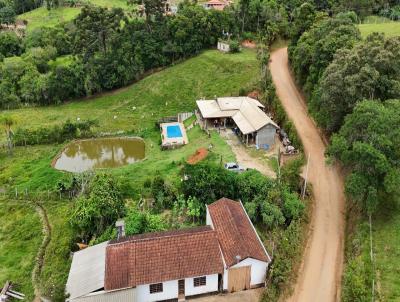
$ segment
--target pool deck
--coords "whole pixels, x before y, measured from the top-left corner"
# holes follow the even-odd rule
[[[172,148],[188,144],[188,139],[184,125],[181,123],[176,122],[173,122],[169,123],[164,123],[160,124],[161,130],[161,135],[162,141],[161,146],[165,148]],[[182,134],[182,137],[178,137],[170,138],[167,136],[167,127],[169,126],[179,126]]]

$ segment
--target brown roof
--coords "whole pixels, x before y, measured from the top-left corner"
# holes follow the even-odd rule
[[[248,217],[241,204],[241,203],[226,198],[222,198],[207,207],[215,230],[217,235],[226,264],[229,267],[237,263],[236,256],[240,256],[240,259],[243,260],[250,257],[262,261],[269,262],[270,260],[253,227]]]
[[[220,273],[223,273],[223,264],[215,231],[208,226],[203,226],[194,228],[172,231],[152,233],[123,238],[122,240],[117,240],[111,241],[106,250],[105,285],[106,290],[118,289],[128,287],[132,287],[143,284],[148,284],[190,277]]]

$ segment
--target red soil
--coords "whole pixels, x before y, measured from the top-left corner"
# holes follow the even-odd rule
[[[245,40],[242,42],[242,46],[246,48],[252,48],[252,49],[256,48],[256,43],[252,42],[254,41],[249,40]]]
[[[204,159],[208,154],[208,150],[204,148],[201,148],[197,150],[196,153],[190,156],[187,161],[190,164],[195,164]]]

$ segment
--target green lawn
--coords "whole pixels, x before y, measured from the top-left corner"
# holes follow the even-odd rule
[[[66,22],[70,21],[76,17],[80,13],[80,8],[62,7],[48,11],[44,6],[40,8],[36,9],[18,16],[18,19],[25,20],[27,21],[27,30],[30,31],[36,28],[45,26],[46,27],[53,27],[62,22]]]
[[[27,30],[30,31],[38,27],[46,26],[47,27],[52,27],[62,22],[70,21],[76,17],[80,13],[81,8],[69,7],[60,7],[49,11],[46,7],[41,7],[31,11],[18,16],[18,19],[24,20],[28,21]],[[90,2],[94,4],[99,6],[110,7],[120,7],[124,9],[128,9],[127,0],[90,0]]]
[[[16,290],[26,294],[26,301],[32,301],[33,297],[33,286],[31,282],[31,275],[35,262],[37,252],[42,240],[42,225],[39,217],[33,207],[22,201],[18,202],[0,199],[0,283],[0,288],[7,279],[17,284]]]
[[[360,24],[359,27],[363,38],[374,32],[377,32],[384,33],[386,37],[400,36],[400,22],[386,22],[384,23],[376,23]]]

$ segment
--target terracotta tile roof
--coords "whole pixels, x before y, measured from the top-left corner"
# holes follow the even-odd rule
[[[110,242],[106,249],[105,284],[105,289],[110,290],[128,287],[132,287],[143,284],[148,284],[190,277],[220,273],[223,273],[223,264],[215,231],[208,226],[203,226],[194,228],[172,231],[152,233],[123,238],[122,240],[115,240]]]
[[[226,198],[222,198],[207,207],[221,247],[222,252],[227,266],[229,267],[237,263],[236,256],[240,256],[241,260],[243,260],[250,257],[262,261],[269,262],[270,258],[264,249],[251,223],[240,202],[237,202]]]

